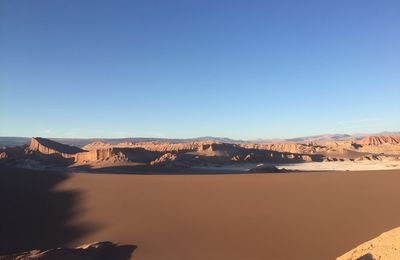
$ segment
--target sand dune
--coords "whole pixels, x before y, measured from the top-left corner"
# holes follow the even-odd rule
[[[133,175],[88,175],[78,174],[66,181],[62,187],[66,189],[77,188],[87,192],[82,204],[87,210],[80,216],[80,220],[92,221],[102,227],[97,231],[78,240],[78,245],[86,241],[109,240],[138,246],[133,259],[333,259],[342,253],[386,230],[400,225],[400,208],[396,207],[398,198],[398,185],[400,181],[400,171],[392,172],[373,172],[320,174],[315,173],[275,175],[157,176]]]
[[[61,227],[87,227],[89,222],[91,228],[66,239],[57,239],[65,233],[40,232],[41,240],[75,247],[88,242],[109,240],[118,243],[138,246],[131,259],[333,259],[343,253],[391,228],[400,226],[400,208],[396,206],[398,202],[398,185],[400,181],[400,171],[371,172],[264,174],[210,175],[127,175],[105,174],[71,174],[51,190],[56,194],[65,194],[72,191],[79,192],[80,196],[75,198],[75,206],[69,210],[68,221]],[[41,206],[40,202],[36,202],[40,207],[40,217],[54,214],[54,207]],[[29,194],[17,195],[10,186],[9,193],[29,201]],[[31,212],[19,211],[19,217],[24,220]],[[42,181],[53,176],[37,174]],[[30,234],[29,229],[19,232]]]

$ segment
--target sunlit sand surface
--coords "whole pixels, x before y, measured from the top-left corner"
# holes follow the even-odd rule
[[[119,243],[132,244],[137,246],[132,259],[332,259],[389,229],[400,226],[400,207],[397,207],[400,181],[400,170],[388,171],[311,173],[208,175],[152,175],[76,174],[58,186],[56,190],[72,190],[81,191],[83,195],[79,204],[80,212],[70,224],[92,223],[97,229],[78,238],[70,245],[77,245],[90,241],[110,240]]]

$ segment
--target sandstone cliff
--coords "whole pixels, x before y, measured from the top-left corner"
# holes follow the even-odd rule
[[[400,135],[394,135],[392,136],[370,136],[366,137],[358,142],[360,146],[358,149],[358,151],[369,153],[377,153],[392,154],[396,155],[400,154]]]
[[[102,142],[96,142],[88,144],[83,147],[84,150],[92,150],[110,148],[142,148],[149,151],[164,152],[184,152],[205,151],[207,150],[212,151],[217,151],[219,146],[229,146],[229,144],[222,143],[211,141],[200,141],[198,142],[179,143],[161,142],[127,142],[115,144],[110,144]]]
[[[203,141],[201,142],[179,143],[145,142],[133,143],[121,143],[117,144],[93,143],[86,146],[83,148],[91,150],[89,154],[93,154],[97,151],[106,149],[105,146],[109,149],[143,149],[146,151],[158,152],[164,154],[170,153],[192,155],[192,157],[186,155],[185,160],[191,160],[195,163],[198,162],[203,164],[205,159],[211,162],[217,161],[221,163],[238,162],[263,162],[267,161],[278,162],[320,161],[322,156],[316,152],[304,153],[305,149],[296,149],[299,147],[308,147],[312,150],[312,145],[289,144],[289,146],[281,145],[274,146],[269,144],[265,145],[249,144],[245,145],[231,144],[209,141]],[[81,161],[82,156],[78,154],[78,161]],[[97,156],[90,156],[91,158],[99,160]],[[196,156],[203,160],[195,160]],[[220,161],[215,159],[220,157]]]
[[[29,147],[29,150],[38,152],[39,153],[46,155],[58,155],[64,158],[75,158],[75,155],[79,153],[84,152],[84,150],[80,149],[80,148],[62,144],[48,139],[38,137],[34,138],[31,139],[31,143]]]
[[[395,160],[398,156],[395,151],[400,151],[400,147],[395,138],[370,137],[361,142],[349,141],[343,141],[325,142],[324,145],[311,142],[307,143],[296,143],[292,142],[260,144],[254,143],[239,144],[225,143],[213,141],[200,141],[184,143],[160,142],[128,142],[113,144],[102,142],[96,142],[85,145],[83,149],[58,143],[44,138],[33,138],[27,151],[29,159],[41,159],[36,156],[41,155],[46,159],[58,159],[69,165],[79,166],[86,165],[93,166],[106,165],[110,167],[117,164],[130,163],[138,163],[142,165],[169,167],[175,166],[179,167],[202,166],[217,166],[235,163],[295,163],[317,161],[331,161],[368,160],[372,161]],[[10,155],[8,151],[1,151],[0,158],[5,162]],[[30,153],[37,157],[29,158]]]

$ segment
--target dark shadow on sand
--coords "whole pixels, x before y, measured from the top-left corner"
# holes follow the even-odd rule
[[[81,194],[78,190],[58,191],[54,190],[55,186],[69,178],[68,174],[57,172],[43,171],[12,168],[0,166],[0,255],[4,255],[12,253],[21,252],[33,249],[47,249],[66,246],[71,242],[90,232],[95,230],[97,226],[86,224],[83,226],[72,225],[68,224],[71,219],[80,213],[79,204]]]
[[[137,246],[133,245],[120,245],[107,249],[109,250],[105,250],[98,255],[95,259],[98,260],[117,259],[115,260],[129,260],[134,251],[136,250]]]
[[[75,212],[75,206],[78,202],[79,196],[79,191],[68,191],[56,192],[52,190],[56,185],[66,180],[68,176],[62,173],[0,167],[0,206],[1,210],[0,219],[0,255],[24,251],[32,249],[44,249],[62,246],[91,231],[92,227],[76,227],[68,226],[67,223],[77,212]]]
[[[357,260],[375,260],[375,259],[372,254],[368,253],[356,259]]]

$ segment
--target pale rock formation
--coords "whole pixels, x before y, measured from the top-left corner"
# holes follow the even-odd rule
[[[196,151],[204,144],[211,143],[209,142],[200,142],[180,143],[158,142],[140,142],[136,143],[132,142],[127,142],[115,144],[109,144],[101,142],[94,142],[83,147],[83,149],[88,150],[92,150],[118,147],[119,148],[142,148],[150,151],[165,152],[191,151]]]
[[[183,160],[179,158],[177,154],[167,153],[150,162],[150,165],[157,167],[167,168],[171,168],[175,169],[180,168],[185,168],[193,166],[193,162],[189,160]]]
[[[155,160],[150,162],[150,165],[157,166],[159,166],[169,164],[176,161],[178,157],[177,156],[176,154],[168,153],[165,154]]]
[[[390,135],[386,136],[368,136],[363,139],[359,141],[360,146],[358,149],[359,151],[371,153],[379,153],[392,154],[397,155],[395,154],[400,154],[400,135]]]
[[[346,253],[338,257],[337,260],[396,260],[400,259],[400,227],[398,227],[382,234],[379,236],[360,245]]]
[[[124,160],[127,158],[121,153],[114,153],[114,152],[113,148],[105,148],[103,149],[98,149],[80,153],[76,154],[75,158],[75,162],[84,162],[103,161],[112,158]]]
[[[312,157],[308,155],[301,155],[301,159],[304,161],[310,162],[308,161],[313,161]]]
[[[93,150],[102,149],[110,148],[114,145],[111,145],[111,144],[99,141],[95,141],[97,142],[90,143],[82,147],[83,150],[89,151]]]

